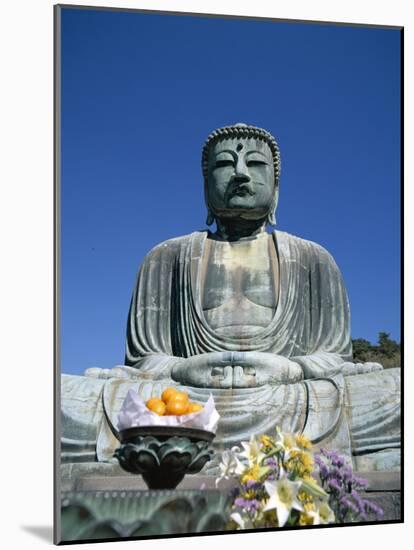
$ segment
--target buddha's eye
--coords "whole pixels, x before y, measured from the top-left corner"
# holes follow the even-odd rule
[[[216,167],[221,167],[232,166],[234,165],[234,161],[230,159],[223,159],[221,160],[217,160],[215,164]]]
[[[266,166],[268,163],[265,161],[257,159],[252,159],[247,161],[247,166],[251,167],[252,166]]]

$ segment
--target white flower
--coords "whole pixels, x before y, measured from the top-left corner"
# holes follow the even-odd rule
[[[319,505],[316,511],[312,511],[308,512],[309,516],[313,517],[313,524],[315,525],[333,523],[335,522],[335,517],[334,513],[326,501],[322,501]]]
[[[264,508],[264,511],[276,509],[278,521],[280,527],[284,526],[289,516],[291,510],[295,509],[299,511],[303,511],[303,507],[297,497],[301,485],[301,481],[291,481],[286,477],[273,482],[269,481],[265,481],[265,488],[270,497],[269,500]]]
[[[235,477],[241,474],[245,469],[242,463],[237,458],[238,447],[233,447],[232,449],[223,451],[221,457],[221,461],[219,465],[220,471],[220,476],[216,480],[216,487],[218,484],[222,479],[228,479],[231,477]]]
[[[237,525],[242,529],[246,529],[253,528],[253,524],[250,518],[242,517],[240,513],[238,512],[234,512],[230,516]]]
[[[243,441],[241,444],[244,450],[240,454],[240,456],[246,458],[250,465],[257,463],[261,463],[262,459],[266,456],[261,450],[261,446],[258,440],[252,435],[249,443]]]
[[[283,451],[285,455],[285,460],[287,460],[292,451],[300,451],[296,444],[294,437],[290,434],[285,434],[281,431],[279,427],[276,427],[277,436],[276,439],[276,445],[279,449]]]

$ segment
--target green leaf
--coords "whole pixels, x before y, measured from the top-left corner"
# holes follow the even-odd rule
[[[313,496],[318,497],[326,497],[328,496],[326,492],[318,485],[316,481],[314,482],[302,480],[302,484],[301,488]]]
[[[260,467],[258,475],[260,480],[262,480],[268,475],[271,470],[272,469],[268,466],[263,466],[265,467]]]

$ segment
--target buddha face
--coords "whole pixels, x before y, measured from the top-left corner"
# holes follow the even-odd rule
[[[206,192],[206,196],[209,207],[218,219],[237,217],[245,219],[259,220],[266,217],[274,203],[275,185],[275,178],[272,152],[266,142],[253,138],[233,138],[220,141],[213,145],[209,155],[208,168],[208,178]]]

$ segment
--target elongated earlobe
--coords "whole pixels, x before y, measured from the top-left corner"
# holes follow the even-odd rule
[[[270,209],[266,218],[266,224],[272,226],[276,226],[276,217],[275,213],[277,208],[279,195],[279,188],[277,183],[276,181],[276,185],[274,194],[273,203]]]
[[[213,214],[209,208],[208,210],[206,222],[207,225],[210,226],[214,223],[215,218]]]
[[[267,224],[271,226],[275,226],[276,224],[276,220],[275,213],[274,211],[270,211],[268,215],[266,221]]]

